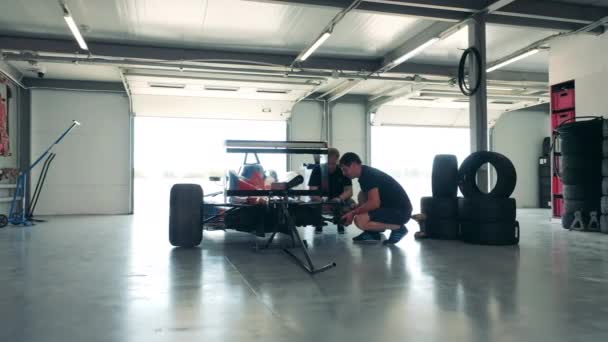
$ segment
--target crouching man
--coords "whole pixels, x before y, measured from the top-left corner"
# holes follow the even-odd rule
[[[343,175],[338,165],[338,161],[340,157],[340,152],[335,148],[328,148],[328,163],[319,165],[312,171],[308,185],[310,190],[322,190],[328,192],[329,201],[334,202],[333,206],[323,206],[323,213],[330,213],[335,215],[338,219],[346,212],[352,209],[356,205],[352,199],[352,184],[351,180]],[[338,234],[344,234],[344,226],[341,224],[337,224]],[[322,226],[315,226],[315,234],[322,234]],[[313,197],[312,201],[321,201],[321,197]],[[324,170],[325,172],[325,177],[322,176]]]
[[[379,170],[362,164],[361,159],[354,153],[349,152],[343,155],[339,163],[343,175],[350,179],[358,179],[362,192],[359,197],[359,206],[345,214],[342,218],[345,225],[349,225],[354,221],[355,225],[364,232],[352,239],[356,242],[379,242],[381,238],[381,233],[388,229],[392,230],[389,239],[383,242],[387,244],[394,244],[400,241],[408,232],[405,225],[409,220],[412,212],[412,207],[409,197],[403,188],[394,178]]]

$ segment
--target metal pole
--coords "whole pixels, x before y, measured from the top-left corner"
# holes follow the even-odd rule
[[[486,33],[485,16],[481,15],[475,15],[468,25],[469,45],[477,49],[481,58],[481,67],[478,71],[474,66],[474,62],[471,58],[469,81],[473,85],[480,76],[481,79],[480,86],[476,93],[470,97],[469,108],[470,130],[470,142],[471,152],[484,151],[488,150],[488,144],[487,101],[486,57]],[[488,190],[488,171],[486,165],[479,170],[477,184],[483,192]]]

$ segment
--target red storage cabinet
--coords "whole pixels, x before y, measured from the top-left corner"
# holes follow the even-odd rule
[[[560,111],[567,110],[575,108],[575,93],[573,88],[569,89],[564,89],[552,92],[552,111]]]
[[[562,216],[564,212],[564,200],[562,196],[556,197],[554,195],[552,208],[553,210],[553,216],[556,217],[562,217]]]
[[[561,180],[557,175],[558,171],[555,169],[560,167],[561,152],[561,148],[559,143],[559,139],[555,139],[556,129],[566,121],[570,122],[574,121],[576,116],[575,105],[575,83],[573,80],[551,86],[551,128],[553,132],[553,136],[555,143],[551,156],[552,164],[552,209],[554,217],[562,217],[564,213],[563,184]]]
[[[552,178],[552,193],[555,195],[563,195],[563,185],[562,180],[558,178],[559,177],[554,175]]]
[[[569,110],[564,112],[552,113],[551,117],[551,121],[552,127],[554,130],[558,127],[563,123],[567,121],[572,122],[575,117],[575,111],[573,110]]]

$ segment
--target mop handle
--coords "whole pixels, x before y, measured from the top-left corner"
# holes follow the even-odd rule
[[[78,121],[74,120],[73,122],[63,134],[61,134],[57,140],[34,162],[24,173],[26,173],[33,169],[38,163],[42,161],[45,156],[50,152],[52,148],[56,145],[74,128],[81,125]]]

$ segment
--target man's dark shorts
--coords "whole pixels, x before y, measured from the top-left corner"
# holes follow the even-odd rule
[[[399,225],[406,224],[409,220],[411,215],[411,211],[401,209],[387,208],[379,208],[369,212],[370,221],[389,224],[395,225]]]

